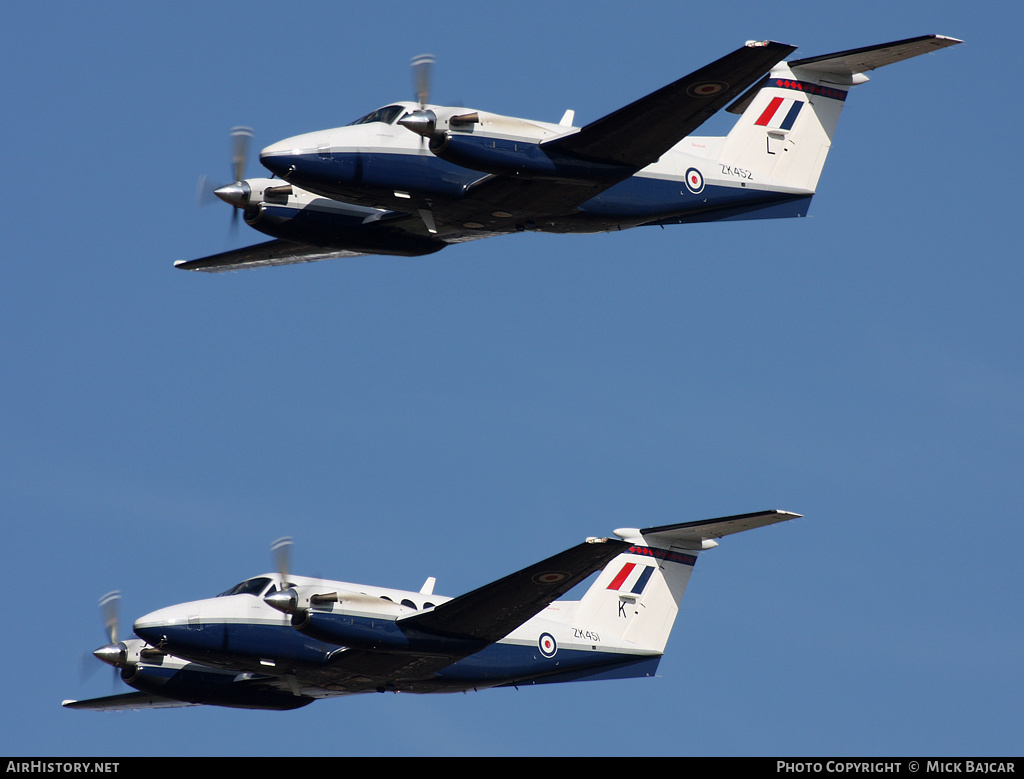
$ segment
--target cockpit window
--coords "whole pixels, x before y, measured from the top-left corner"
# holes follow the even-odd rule
[[[278,591],[278,584],[273,584],[267,591],[263,597],[266,597]],[[282,589],[294,588],[296,585],[291,582],[285,582]]]
[[[259,596],[266,587],[272,581],[264,576],[244,581],[217,596],[220,597],[242,594],[246,594]]]
[[[374,122],[382,122],[386,124],[392,124],[405,110],[402,106],[396,105],[392,105],[377,110],[351,123],[351,125],[357,125],[366,124]]]

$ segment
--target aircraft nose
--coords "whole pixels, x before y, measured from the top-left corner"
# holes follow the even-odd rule
[[[260,156],[260,163],[278,177],[284,178],[289,173],[293,163],[293,157],[299,152],[289,138],[262,149]]]
[[[187,614],[179,607],[168,607],[150,613],[136,620],[133,625],[133,630],[136,636],[155,646],[165,639],[167,631],[187,624]]]

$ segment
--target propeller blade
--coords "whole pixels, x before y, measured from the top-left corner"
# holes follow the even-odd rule
[[[111,644],[118,643],[119,617],[119,610],[121,597],[121,593],[118,589],[108,593],[101,598],[99,602],[107,635]]]
[[[222,185],[215,182],[204,174],[200,176],[197,183],[196,196],[196,208],[208,205],[214,202],[218,199],[215,193]]]
[[[252,128],[241,126],[233,127],[231,132],[232,144],[232,174],[235,182],[243,180],[250,144],[254,134]]]
[[[290,570],[291,556],[293,541],[292,537],[287,536],[278,539],[271,544],[271,550],[276,570],[280,573],[282,586],[284,587]]]
[[[421,109],[425,107],[429,101],[433,67],[436,61],[434,55],[430,54],[422,54],[412,58],[411,65],[413,70],[415,94]]]
[[[121,594],[120,590],[114,590],[101,597],[99,603],[106,633],[109,641],[108,650],[119,641],[119,617]],[[115,665],[113,671],[112,686],[116,687],[118,676],[118,669]],[[91,653],[96,658],[109,663],[110,661],[100,654],[102,649]],[[85,661],[83,657],[82,668],[85,669]]]

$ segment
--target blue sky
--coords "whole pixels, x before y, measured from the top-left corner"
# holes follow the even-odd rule
[[[1015,5],[868,1],[831,11],[816,3],[641,3],[403,4],[375,11],[367,4],[22,4],[6,8],[1,36],[7,63],[2,133],[8,194],[3,214],[0,512],[6,520],[2,753],[36,755],[490,754],[1020,755],[1022,710],[1021,529],[1022,398],[1019,149],[1020,110],[1011,88],[1020,65]],[[424,50],[436,53],[434,100],[555,122],[570,107],[584,124],[757,38],[799,44],[801,57],[929,33],[964,38],[965,45],[878,71],[850,97],[809,218],[571,236],[521,235],[457,246],[423,259],[367,258],[214,276],[176,271],[171,263],[262,240],[246,228],[231,236],[228,206],[194,207],[198,175],[228,178],[228,129],[251,124],[258,148],[293,134],[343,124],[389,101],[412,97],[408,59]],[[120,587],[125,622],[153,609],[214,594],[270,566],[269,542],[293,534],[295,572],[412,589],[436,575],[438,592],[453,596],[614,528],[700,519],[771,508],[800,512],[807,518],[728,539],[699,561],[657,678],[449,696],[373,695],[324,702],[288,714],[205,709],[105,714],[61,710],[60,700],[110,693],[107,668],[80,680],[79,658],[104,642],[96,599]]]

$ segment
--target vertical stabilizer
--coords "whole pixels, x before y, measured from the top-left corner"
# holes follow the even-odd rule
[[[643,529],[619,529],[615,534],[632,545],[629,549],[616,557],[606,566],[578,604],[573,619],[573,627],[600,635],[603,639],[619,641],[639,651],[663,653],[699,551],[716,547],[716,538],[792,519],[800,515],[782,511],[765,511],[716,519]]]
[[[574,625],[609,639],[614,638],[641,650],[663,653],[696,559],[696,552],[657,548],[634,544],[628,551],[615,558],[602,572],[580,602],[575,614]]]
[[[723,165],[752,172],[755,181],[770,186],[811,193],[815,191],[852,80],[841,86],[811,73],[792,69],[785,63],[780,63],[747,101],[741,117],[727,137],[719,160]]]

